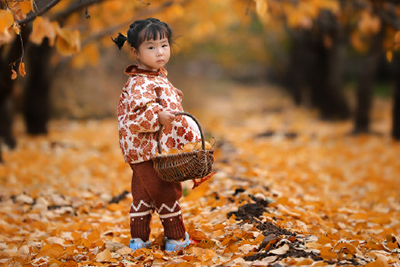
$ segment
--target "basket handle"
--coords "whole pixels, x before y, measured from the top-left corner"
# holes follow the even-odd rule
[[[201,127],[199,122],[198,121],[194,116],[189,113],[185,112],[177,112],[173,114],[176,116],[180,115],[184,115],[188,116],[194,120],[198,127],[200,132],[202,144],[202,150],[205,150],[205,145],[204,134]],[[158,152],[161,154],[162,152],[162,148],[160,142],[161,136],[164,126],[165,125],[161,125],[161,127],[158,132],[157,137]]]

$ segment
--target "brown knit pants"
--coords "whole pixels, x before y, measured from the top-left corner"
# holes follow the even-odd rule
[[[133,199],[130,211],[130,228],[132,238],[140,238],[145,242],[149,239],[150,231],[150,226],[152,214],[155,209],[158,213],[164,228],[164,235],[169,239],[180,239],[184,237],[186,231],[183,222],[179,200],[182,195],[182,188],[180,183],[166,182],[159,177],[153,167],[153,161],[147,161],[131,165],[133,172],[131,188]]]

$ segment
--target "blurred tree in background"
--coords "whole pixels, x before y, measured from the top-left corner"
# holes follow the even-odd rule
[[[134,0],[130,1],[114,0],[19,0],[11,1],[1,0],[0,8],[0,136],[8,146],[14,147],[16,143],[12,133],[13,109],[12,97],[17,90],[22,96],[22,111],[27,132],[31,134],[45,134],[50,117],[56,115],[52,111],[51,91],[61,91],[60,76],[68,81],[67,68],[72,67],[80,70],[83,77],[88,67],[105,68],[109,75],[121,71],[120,64],[127,65],[116,60],[109,66],[104,66],[105,58],[113,60],[115,56],[107,49],[114,44],[109,39],[119,31],[124,32],[134,20],[149,17],[156,17],[169,23],[177,34],[185,38],[177,38],[173,53],[179,57],[201,62],[208,59],[218,65],[218,69],[237,82],[265,81],[279,83],[291,93],[296,104],[309,106],[318,110],[323,119],[333,120],[354,119],[354,133],[368,133],[370,129],[370,112],[372,107],[374,82],[378,74],[384,70],[386,79],[395,82],[393,112],[393,137],[400,141],[400,65],[398,53],[400,38],[400,5],[394,0],[286,0],[226,0],[222,1],[202,0]],[[356,107],[353,113],[344,88],[351,81],[356,85]],[[72,79],[67,82],[69,87],[76,87],[80,95],[90,90]],[[109,84],[97,84],[94,76],[92,86],[109,88]],[[208,64],[207,69],[214,75],[219,72]],[[61,100],[68,104],[68,95]],[[196,72],[195,66],[191,71]]]
[[[374,83],[380,64],[388,64],[383,60],[386,56],[387,62],[393,62],[391,67],[395,78],[399,75],[397,56],[395,61],[393,55],[398,49],[400,38],[398,14],[400,10],[399,2],[391,0],[364,0],[342,1],[338,0],[281,1],[269,0],[271,1],[255,1],[264,3],[262,14],[259,13],[267,26],[271,20],[279,19],[288,30],[288,35],[291,45],[291,58],[287,67],[288,73],[288,88],[292,94],[295,102],[299,104],[303,101],[304,91],[307,90],[310,103],[320,111],[322,118],[329,119],[348,119],[351,115],[351,110],[343,93],[345,78],[349,76],[357,81],[356,104],[353,133],[370,133],[370,113],[372,105]],[[399,103],[395,96],[393,115],[393,137],[399,141],[400,135],[398,131],[399,119]],[[399,87],[396,83],[394,95],[398,95]],[[355,66],[355,72],[347,66]]]

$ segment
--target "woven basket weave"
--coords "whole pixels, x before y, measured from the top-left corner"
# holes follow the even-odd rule
[[[206,150],[204,136],[202,129],[197,119],[191,114],[184,112],[179,112],[174,115],[185,115],[191,117],[197,125],[200,131],[202,144],[202,148],[198,150],[194,150],[190,152],[184,152],[176,154],[166,155],[161,155],[162,149],[160,142],[163,126],[162,126],[157,135],[158,149],[159,155],[152,158],[154,167],[160,178],[169,182],[182,182],[187,180],[198,179],[202,178],[210,174],[212,170],[212,164],[214,163],[213,150]]]

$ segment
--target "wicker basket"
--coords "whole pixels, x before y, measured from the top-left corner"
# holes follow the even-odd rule
[[[214,161],[213,150],[205,150],[205,144],[204,135],[198,120],[191,114],[184,112],[179,112],[174,115],[185,115],[191,117],[195,122],[200,130],[202,145],[202,150],[194,150],[190,152],[184,152],[176,154],[166,155],[161,155],[162,151],[160,142],[163,126],[159,131],[157,137],[159,155],[152,158],[154,167],[159,176],[164,180],[171,182],[182,182],[187,180],[198,179],[202,178],[210,174],[212,170],[212,165]]]

